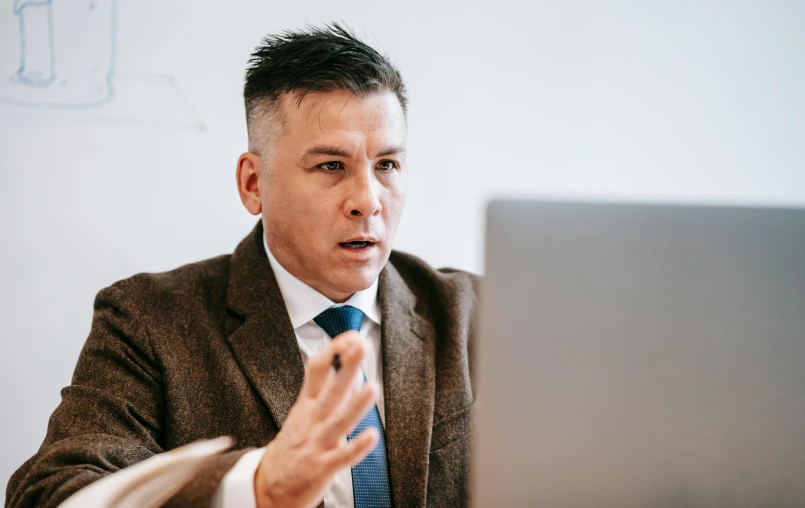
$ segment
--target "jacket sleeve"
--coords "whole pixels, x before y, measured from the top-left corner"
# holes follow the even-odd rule
[[[7,487],[6,508],[41,507],[55,507],[75,492],[104,476],[148,458],[163,451],[164,399],[161,372],[150,342],[142,311],[129,297],[130,293],[119,283],[100,292],[96,298],[91,330],[79,357],[71,385],[61,390],[62,401],[50,418],[46,436],[38,452],[13,474]],[[201,472],[169,502],[178,506],[209,506],[217,485],[229,469],[246,450],[226,454],[207,461]]]

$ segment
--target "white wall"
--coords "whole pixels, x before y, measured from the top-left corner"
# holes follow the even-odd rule
[[[2,449],[0,455],[0,484],[37,449],[89,328],[94,293],[116,280],[141,271],[159,271],[232,250],[256,221],[241,208],[234,183],[235,160],[246,144],[241,89],[247,55],[264,34],[328,20],[342,20],[397,61],[410,87],[410,198],[396,246],[439,266],[449,265],[476,271],[482,270],[483,202],[491,195],[601,196],[667,200],[805,204],[805,3],[797,1],[563,2],[408,1],[391,3],[373,0],[285,2],[248,0],[209,1],[119,0],[117,66],[122,84],[125,72],[145,78],[99,109],[57,110],[0,104],[0,207],[2,211],[0,263],[0,393]],[[0,7],[0,81],[15,70],[18,48],[15,19],[9,7]],[[142,83],[170,73],[189,104],[183,104],[168,92]]]

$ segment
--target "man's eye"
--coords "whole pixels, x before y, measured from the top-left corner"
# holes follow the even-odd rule
[[[377,168],[386,171],[390,171],[397,168],[397,166],[396,162],[389,160],[379,161]]]
[[[337,161],[332,161],[330,162],[326,162],[318,165],[319,168],[329,172],[333,172],[343,168],[342,164]]]

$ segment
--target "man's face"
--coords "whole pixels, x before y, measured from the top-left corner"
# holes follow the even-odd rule
[[[334,301],[343,301],[355,292],[368,288],[378,276],[388,259],[406,198],[407,176],[405,165],[406,123],[399,101],[393,93],[379,93],[359,98],[347,92],[308,93],[301,103],[290,93],[276,107],[282,108],[284,121],[268,147],[264,160],[267,167],[267,177],[259,178],[260,198],[268,245],[276,258],[290,273]]]

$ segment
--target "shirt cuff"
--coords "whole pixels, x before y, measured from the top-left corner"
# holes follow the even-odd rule
[[[218,487],[213,505],[214,508],[256,508],[254,485],[254,476],[265,452],[265,447],[246,452],[225,476]]]

